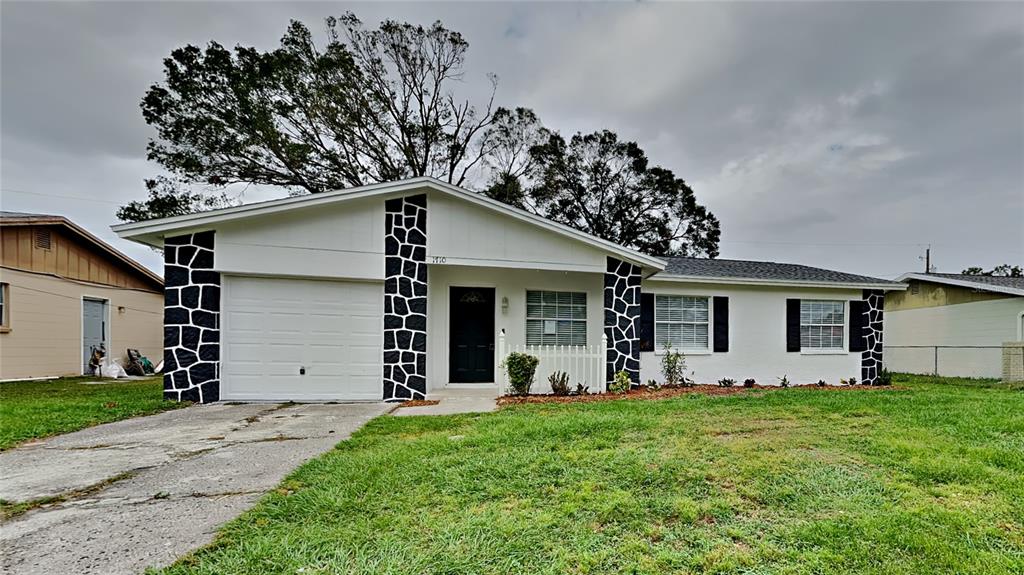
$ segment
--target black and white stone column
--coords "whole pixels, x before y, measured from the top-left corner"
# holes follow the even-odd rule
[[[220,338],[219,326],[220,274],[214,270],[214,231],[210,231],[166,238],[164,250],[165,267],[164,348],[164,397],[171,400],[207,403],[219,400],[220,384],[219,380]]]
[[[608,341],[606,379],[610,382],[618,371],[625,371],[636,386],[640,383],[640,354],[639,327],[641,303],[641,267],[610,257],[607,260],[607,269],[604,275],[604,297],[605,333]]]
[[[384,295],[383,394],[384,401],[397,401],[426,398],[427,281],[426,244],[427,199],[425,194],[387,200],[385,204],[385,272]]]
[[[864,323],[865,349],[862,353],[861,380],[864,385],[874,385],[877,381],[878,376],[883,368],[883,325],[884,303],[884,290],[863,290],[863,298],[866,303],[865,310],[867,317]]]

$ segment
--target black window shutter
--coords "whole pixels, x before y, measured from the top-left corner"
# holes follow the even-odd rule
[[[722,296],[715,296],[713,299],[713,352],[729,352],[729,298]]]
[[[641,301],[639,331],[640,352],[646,352],[655,351],[654,335],[654,294],[648,293],[641,293]]]
[[[800,326],[800,299],[786,299],[786,346],[787,352],[799,352],[801,349]]]
[[[867,350],[865,335],[867,303],[862,300],[850,301],[849,310],[849,352],[861,352]]]

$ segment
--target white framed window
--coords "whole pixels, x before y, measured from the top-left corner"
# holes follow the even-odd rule
[[[9,319],[9,283],[0,283],[0,328],[8,329],[10,324]]]
[[[583,346],[587,344],[587,308],[586,293],[582,292],[526,291],[526,345],[562,345]]]
[[[800,323],[801,349],[839,351],[845,349],[844,341],[845,327],[845,302],[829,300],[800,300]]]
[[[686,296],[655,294],[655,351],[661,351],[667,347],[676,350],[709,350],[709,298],[705,296]]]

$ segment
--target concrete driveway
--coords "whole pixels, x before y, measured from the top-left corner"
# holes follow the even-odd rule
[[[29,444],[0,454],[0,499],[17,502],[60,495],[68,500],[40,508],[0,524],[0,572],[21,574],[86,573],[118,574],[142,572],[147,566],[164,566],[192,550],[210,542],[217,527],[246,510],[299,464],[332,448],[371,419],[394,407],[383,404],[212,404],[107,424]]]

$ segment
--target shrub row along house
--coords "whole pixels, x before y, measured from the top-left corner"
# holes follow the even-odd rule
[[[684,351],[699,383],[729,377],[773,383],[783,375],[795,383],[876,378],[882,357],[882,307],[885,290],[906,289],[901,283],[795,265],[754,262],[653,257],[589,235],[429,177],[296,197],[190,215],[116,226],[118,235],[166,250],[165,387],[167,396],[184,400],[400,400],[423,397],[430,391],[447,385],[500,383],[501,353],[514,348],[546,349],[599,363],[599,370],[568,370],[572,378],[599,392],[617,371],[626,371],[634,383],[659,377],[658,354],[667,347]],[[543,381],[545,369],[543,354],[537,380]]]

